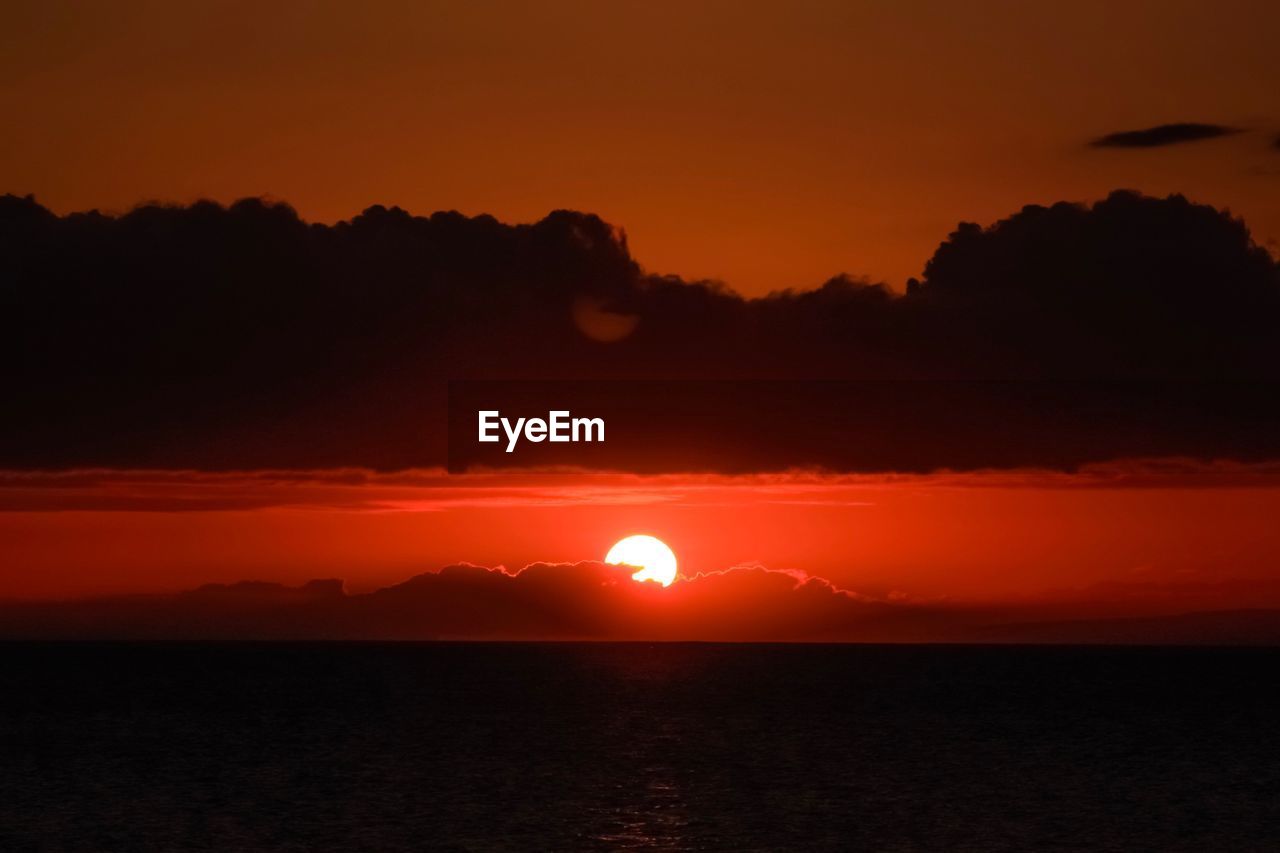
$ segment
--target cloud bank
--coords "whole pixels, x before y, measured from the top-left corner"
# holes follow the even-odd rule
[[[593,562],[570,564],[535,563],[515,571],[461,564],[418,575],[402,583],[360,595],[347,595],[340,580],[318,580],[298,587],[256,582],[207,586],[182,594],[61,602],[0,605],[0,637],[156,639],[570,640],[605,639],[807,640],[847,638],[855,633],[876,637],[880,620],[903,609],[891,603],[872,601],[802,573],[743,567],[686,578],[670,588],[630,580],[633,569]]]
[[[841,276],[814,290],[747,299],[717,284],[647,274],[629,252],[623,232],[589,214],[561,210],[530,226],[443,212],[424,217],[376,206],[337,226],[308,224],[286,206],[250,199],[232,205],[144,206],[119,217],[90,213],[56,216],[30,198],[0,198],[0,357],[9,413],[0,423],[0,467],[16,469],[89,467],[230,469],[363,467],[390,470],[446,464],[446,381],[462,379],[745,380],[732,405],[754,413],[738,434],[710,444],[752,452],[742,458],[667,457],[646,470],[768,470],[813,464],[839,470],[890,470],[902,463],[890,445],[882,455],[830,453],[808,435],[787,433],[756,400],[755,380],[973,380],[1255,383],[1280,380],[1280,281],[1275,260],[1227,213],[1176,196],[1160,200],[1122,191],[1092,205],[1031,206],[987,227],[962,222],[903,292]],[[967,394],[945,412],[914,419],[937,447],[914,467],[1072,466],[1134,453],[1130,445],[1099,440],[1086,414],[1068,439],[1038,439],[1034,418],[1018,434],[1006,410],[980,394]],[[1252,460],[1280,456],[1268,437],[1276,411],[1209,406],[1188,420],[1149,410],[1166,428],[1131,430],[1125,440],[1153,436],[1152,454]],[[834,438],[875,418],[836,401],[824,417]],[[776,436],[764,450],[751,444],[759,434]],[[964,441],[939,440],[963,426]],[[1020,452],[1006,455],[1012,434]]]
[[[360,469],[225,471],[106,470],[0,471],[0,512],[163,512],[168,513],[279,510],[361,513],[440,512],[463,508],[540,508],[574,506],[640,506],[664,504],[687,506],[757,505],[761,503],[836,506],[866,505],[870,488],[1061,489],[1280,488],[1280,462],[1246,464],[1227,462],[1202,463],[1185,459],[1148,459],[1089,465],[1072,472],[1043,469],[1004,469],[922,474],[843,474],[801,470],[749,475],[699,474],[647,475],[607,471],[531,470],[450,474],[442,469],[409,470],[391,473]]]
[[[569,564],[536,563],[516,571],[462,564],[423,574],[367,594],[348,595],[341,580],[316,580],[297,587],[261,582],[209,585],[185,593],[54,602],[0,602],[0,639],[91,640],[342,640],[346,641],[477,640],[800,642],[1093,642],[1280,642],[1280,611],[1222,612],[1123,619],[1097,619],[1102,599],[1067,606],[1030,602],[1016,606],[980,607],[863,596],[802,572],[743,566],[684,578],[669,588],[630,580],[631,568],[592,562]],[[1191,596],[1165,591],[1177,603],[1213,600],[1195,587]],[[1274,582],[1257,587],[1271,600],[1277,599]],[[1062,617],[1084,613],[1092,619]]]

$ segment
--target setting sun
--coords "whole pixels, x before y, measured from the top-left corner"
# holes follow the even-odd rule
[[[620,540],[610,550],[605,559],[606,563],[634,566],[640,569],[631,576],[634,581],[657,581],[665,587],[674,582],[677,576],[677,563],[675,555],[667,545],[655,537],[647,535],[633,535]]]

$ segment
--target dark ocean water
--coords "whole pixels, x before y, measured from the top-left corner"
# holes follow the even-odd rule
[[[613,850],[1196,850],[1280,850],[1280,727],[1275,699],[1280,649],[679,645],[399,645],[0,645],[0,850]]]

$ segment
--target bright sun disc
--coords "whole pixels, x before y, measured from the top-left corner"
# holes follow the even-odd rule
[[[631,576],[634,581],[657,581],[665,587],[674,582],[677,576],[677,563],[675,555],[667,545],[655,537],[647,535],[633,535],[620,540],[610,550],[605,559],[605,563],[634,566],[640,569]]]

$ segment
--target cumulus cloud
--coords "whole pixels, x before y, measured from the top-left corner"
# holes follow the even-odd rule
[[[1239,133],[1240,129],[1221,125],[1191,122],[1180,122],[1160,125],[1148,128],[1110,133],[1093,140],[1090,145],[1094,147],[1137,148],[1152,148],[1216,138]]]
[[[402,583],[365,594],[349,595],[338,580],[314,581],[299,588],[258,582],[207,586],[181,594],[65,602],[3,604],[2,637],[57,637],[297,639],[535,639],[794,640],[876,638],[901,629],[907,605],[870,600],[803,573],[750,566],[699,575],[668,588],[630,580],[632,569],[593,562],[570,564],[536,563],[515,571],[461,564],[418,575]]]
[[[1255,394],[1242,401],[1156,399],[1120,392],[1136,410],[1125,429],[1098,431],[1087,401],[1073,417],[1053,417],[1042,407],[1026,411],[981,391],[987,380],[1094,383],[1128,382],[1273,382],[1280,378],[1280,288],[1275,261],[1237,218],[1176,196],[1160,200],[1122,191],[1092,205],[1031,206],[987,227],[964,222],[942,243],[906,293],[842,276],[815,290],[748,299],[714,283],[648,275],[630,255],[624,233],[592,215],[559,210],[531,226],[442,212],[424,218],[377,206],[334,226],[307,224],[286,206],[249,199],[232,205],[146,206],[119,217],[93,213],[56,216],[29,198],[0,198],[0,359],[8,412],[0,422],[0,468],[120,467],[225,469],[408,468],[447,463],[447,382],[470,379],[656,381],[664,407],[699,404],[696,387],[681,396],[670,379],[739,380],[716,405],[743,415],[729,434],[698,433],[695,420],[657,418],[652,454],[600,457],[599,466],[650,471],[709,470],[744,472],[813,465],[851,471],[1028,466],[1070,467],[1127,454],[1255,459],[1277,457],[1274,395]],[[883,414],[853,396],[818,395],[815,419],[793,418],[767,396],[795,378],[838,381],[930,380],[959,382],[919,412],[908,395],[888,390]],[[582,329],[582,304],[604,316],[628,318],[605,335]],[[1053,384],[1031,393],[1053,404]]]
[[[631,568],[591,562],[569,564],[536,563],[515,571],[462,564],[420,574],[402,583],[364,594],[349,594],[339,579],[317,580],[295,587],[263,582],[207,585],[185,593],[54,602],[0,602],[0,639],[234,640],[607,640],[761,642],[829,641],[834,642],[1064,641],[1089,642],[1101,637],[1123,642],[1273,642],[1280,637],[1280,611],[1204,614],[1187,619],[1175,611],[1151,618],[1151,591],[1099,592],[1090,600],[1031,602],[995,607],[916,601],[899,596],[871,599],[802,572],[743,566],[684,578],[669,588],[630,580]],[[1275,582],[1253,582],[1256,601],[1280,601]],[[1177,603],[1198,600],[1158,584],[1154,590]],[[1113,614],[1136,611],[1148,615],[1117,620]]]

